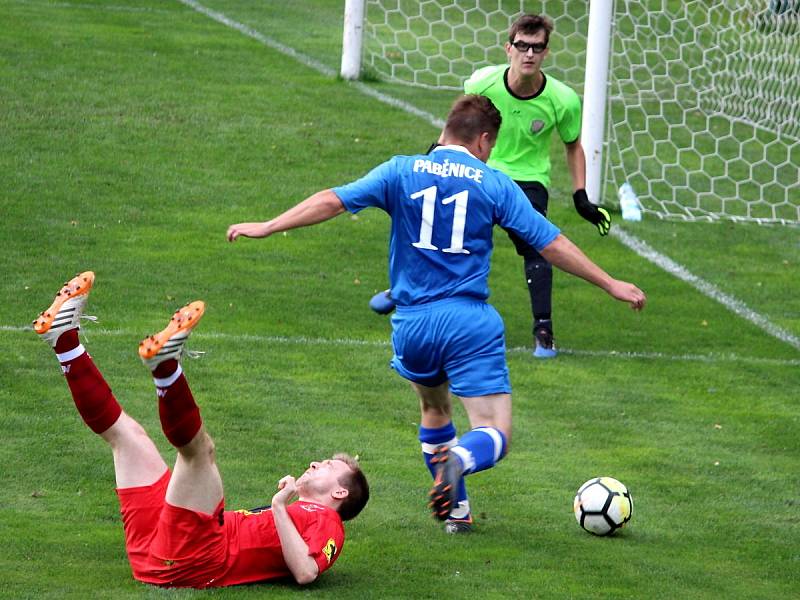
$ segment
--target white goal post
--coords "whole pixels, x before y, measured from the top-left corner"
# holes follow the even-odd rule
[[[556,23],[545,70],[583,94],[584,110],[583,143],[587,153],[590,198],[608,205],[616,204],[616,190],[627,180],[639,197],[646,215],[685,220],[729,220],[800,225],[800,0],[594,0],[587,2],[504,0],[346,0],[361,7],[359,49],[348,45],[343,51],[342,77],[353,78],[363,75],[405,85],[457,91],[475,68],[506,61],[502,48],[510,23],[523,12],[548,14]],[[354,19],[345,17],[345,39],[353,28]],[[349,53],[351,63],[346,73],[344,56]]]

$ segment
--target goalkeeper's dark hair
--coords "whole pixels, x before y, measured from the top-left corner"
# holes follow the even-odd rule
[[[500,113],[488,97],[477,95],[465,95],[458,98],[454,103],[448,115],[444,130],[444,136],[464,142],[471,142],[483,133],[488,133],[492,140],[496,139],[502,120]]]
[[[345,453],[340,453],[333,456],[333,460],[339,460],[344,462],[350,467],[350,471],[346,474],[340,477],[338,481],[341,486],[348,490],[348,494],[339,506],[337,511],[343,521],[350,520],[359,514],[366,504],[369,498],[369,486],[365,476],[361,469],[357,459]]]
[[[511,26],[509,33],[509,43],[513,43],[517,34],[520,33],[527,35],[534,35],[541,31],[545,31],[545,43],[549,43],[549,39],[550,35],[554,29],[554,24],[551,18],[544,15],[532,14],[525,14],[518,18]]]

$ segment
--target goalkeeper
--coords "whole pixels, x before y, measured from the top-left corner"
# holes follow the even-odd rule
[[[581,120],[581,105],[577,93],[556,79],[543,73],[540,67],[549,53],[548,45],[554,22],[542,15],[523,15],[512,24],[505,49],[510,64],[480,68],[464,84],[465,93],[488,96],[501,113],[503,119],[496,145],[487,164],[510,176],[521,188],[536,210],[543,215],[547,215],[551,167],[550,148],[553,129],[557,131],[566,148],[566,160],[572,179],[574,205],[580,215],[598,228],[600,235],[605,236],[609,231],[612,222],[607,211],[590,203],[585,190],[585,154],[580,140]],[[513,233],[509,232],[518,254],[522,255],[533,315],[534,356],[547,359],[556,355],[552,322],[552,267],[537,251]]]
[[[585,154],[580,140],[581,120],[581,105],[577,93],[559,81],[542,73],[541,66],[549,52],[548,43],[554,25],[549,18],[541,15],[523,15],[512,24],[505,49],[510,65],[489,66],[474,72],[464,85],[465,93],[487,96],[501,113],[502,122],[495,145],[487,164],[510,176],[523,191],[535,209],[547,217],[551,166],[549,153],[554,128],[565,145],[567,162],[572,179],[574,205],[580,215],[598,228],[600,235],[605,236],[610,231],[611,221],[608,211],[591,204],[585,190]],[[510,230],[509,236],[523,259],[533,316],[534,357],[549,358],[556,356],[552,322],[552,267],[536,250]],[[377,294],[369,304],[376,312],[385,313],[394,309],[394,303],[389,290]]]

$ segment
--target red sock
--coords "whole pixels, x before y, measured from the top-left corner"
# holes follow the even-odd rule
[[[57,354],[64,353],[78,347],[80,345],[78,333],[79,330],[76,328],[63,332],[58,338],[54,349]]]
[[[58,339],[55,348],[76,407],[84,422],[97,434],[104,432],[116,422],[122,411],[111,390],[89,355],[78,342],[77,328],[63,333]]]
[[[165,361],[159,365],[153,372],[154,379],[161,380],[156,382],[159,405],[159,415],[164,434],[173,446],[180,447],[189,443],[198,432],[202,424],[199,409],[195,402],[187,381],[177,361],[173,359]],[[178,377],[167,383],[177,372]]]

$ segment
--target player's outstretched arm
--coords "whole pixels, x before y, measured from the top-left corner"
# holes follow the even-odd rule
[[[588,258],[579,248],[563,235],[559,234],[552,242],[539,252],[550,263],[567,272],[582,278],[599,287],[605,291],[615,299],[629,303],[632,309],[641,310],[646,304],[646,294],[633,284],[613,278]]]
[[[332,190],[328,189],[314,194],[270,221],[232,224],[227,231],[227,240],[233,242],[239,237],[264,238],[273,234],[292,229],[316,224],[332,218],[345,211],[344,205]]]
[[[319,568],[316,562],[309,554],[309,548],[297,530],[287,511],[287,505],[296,494],[295,478],[287,475],[278,482],[278,492],[273,496],[271,506],[284,560],[298,584],[303,585],[313,582],[319,576]]]

